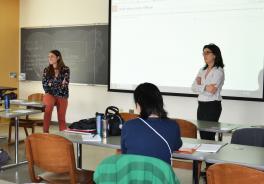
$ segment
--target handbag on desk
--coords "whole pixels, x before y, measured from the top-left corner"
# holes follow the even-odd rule
[[[108,106],[105,112],[105,119],[107,120],[108,126],[108,134],[111,136],[117,136],[121,135],[121,130],[123,123],[124,122],[119,113],[119,109],[117,107],[113,106]]]

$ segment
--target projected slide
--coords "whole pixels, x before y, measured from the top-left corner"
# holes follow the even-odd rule
[[[193,94],[191,90],[191,86],[200,68],[204,66],[202,51],[203,46],[210,43],[214,43],[220,47],[225,65],[225,82],[223,88],[222,95],[225,96],[251,98],[263,98],[263,92],[264,41],[264,0],[156,0],[111,0],[111,23],[110,46],[110,90],[134,90],[139,83],[146,82],[151,82],[159,86],[160,91],[170,93]]]

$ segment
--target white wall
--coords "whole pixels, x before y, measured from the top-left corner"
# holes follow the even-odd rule
[[[108,0],[20,0],[20,27],[40,27],[44,26],[65,25],[80,25],[85,24],[104,23],[108,23]]]
[[[97,24],[108,23],[108,0],[20,0],[20,27],[32,27],[53,26],[68,25]],[[107,92],[107,86],[92,86],[78,85],[70,84],[70,90],[69,105],[67,113],[67,122],[72,122],[84,118],[94,116],[96,111],[103,112],[108,105],[115,105],[119,107],[124,111],[128,111],[128,109],[134,108],[133,99],[132,94]],[[220,121],[234,123],[255,123],[264,124],[264,103],[260,102],[235,101],[231,100],[223,100],[223,109]],[[196,119],[197,98],[166,96],[164,98],[167,110],[170,117],[174,117],[190,119]],[[19,88],[20,98],[25,98],[30,94],[36,92],[43,92],[41,82],[30,82],[20,82],[20,90]],[[56,120],[56,113],[53,113],[53,120]]]

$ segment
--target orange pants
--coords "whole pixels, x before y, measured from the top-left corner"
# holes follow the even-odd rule
[[[61,131],[65,129],[66,129],[66,125],[65,118],[68,102],[67,98],[57,97],[49,94],[45,94],[44,99],[43,97],[43,102],[45,106],[44,120],[43,131],[44,132],[49,132],[49,127],[51,119],[52,113],[54,106],[58,107],[57,108],[57,113],[59,125],[59,130]]]

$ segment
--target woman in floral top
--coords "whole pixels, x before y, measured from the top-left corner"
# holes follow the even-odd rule
[[[45,90],[45,95],[43,101],[45,105],[44,121],[43,132],[49,132],[49,125],[51,120],[52,112],[55,105],[57,108],[57,112],[60,132],[61,131],[65,129],[66,129],[66,125],[65,118],[68,102],[69,90],[68,88],[70,76],[70,71],[68,67],[64,64],[61,54],[58,50],[51,50],[48,56],[49,64],[49,66],[44,69],[42,81],[44,92]]]

